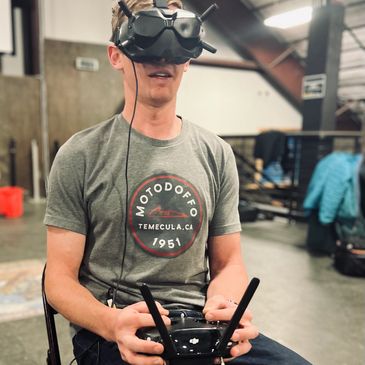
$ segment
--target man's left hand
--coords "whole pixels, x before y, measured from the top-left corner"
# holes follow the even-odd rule
[[[259,335],[258,329],[251,323],[253,317],[251,311],[247,309],[239,322],[239,327],[234,332],[231,339],[238,344],[231,348],[232,359],[225,359],[225,361],[231,360],[236,357],[243,355],[249,352],[252,346],[249,341],[255,338]],[[215,295],[208,299],[203,310],[203,313],[208,321],[230,321],[237,306],[237,304],[221,295]]]

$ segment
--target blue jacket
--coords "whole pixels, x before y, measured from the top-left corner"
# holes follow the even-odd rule
[[[357,218],[359,211],[359,182],[358,170],[360,166],[362,158],[360,154],[353,154],[342,152],[333,152],[320,160],[315,169],[310,182],[304,202],[304,208],[307,214],[314,210],[319,210],[319,219],[322,224],[327,224],[337,220],[351,220]]]

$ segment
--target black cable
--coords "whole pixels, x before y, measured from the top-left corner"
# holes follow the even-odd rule
[[[124,244],[120,274],[117,283],[115,290],[113,292],[111,308],[115,303],[116,296],[119,289],[120,283],[122,278],[126,253],[127,241],[128,212],[129,191],[128,176],[128,170],[130,150],[131,139],[131,135],[132,127],[136,112],[137,107],[138,93],[138,79],[135,64],[131,59],[136,83],[135,101],[132,116],[129,127],[128,133],[127,148],[125,168],[125,182],[126,186],[125,195],[125,208],[124,231]],[[72,365],[74,361],[78,360],[88,351],[94,346],[98,343],[97,365],[99,365],[100,359],[100,343],[99,339],[94,342],[79,355],[72,360],[69,365]]]
[[[98,346],[97,358],[97,362],[96,365],[99,365],[100,363],[100,342],[99,341],[97,342]]]
[[[113,292],[111,308],[115,305],[116,296],[122,279],[125,258],[126,254],[127,240],[128,213],[129,194],[128,173],[129,157],[130,153],[131,135],[132,127],[136,113],[139,87],[137,74],[135,64],[133,60],[131,60],[133,68],[135,79],[136,85],[134,106],[132,116],[130,123],[128,132],[127,149],[125,167],[125,202],[124,237],[124,245],[121,265],[121,269],[120,273],[115,290]]]
[[[98,339],[85,349],[84,349],[80,355],[74,357],[69,364],[70,365],[72,365],[75,361],[79,360],[90,350],[97,344],[98,344],[98,354],[97,361],[98,359],[97,365],[99,364],[99,360],[100,344],[100,340],[98,337]]]

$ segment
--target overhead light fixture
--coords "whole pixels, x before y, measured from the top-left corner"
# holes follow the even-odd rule
[[[263,21],[266,26],[274,27],[282,29],[286,29],[307,23],[311,21],[313,8],[309,6],[307,6],[298,9],[279,14],[268,18]]]

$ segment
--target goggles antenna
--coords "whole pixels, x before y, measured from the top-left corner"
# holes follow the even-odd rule
[[[200,17],[201,21],[204,22],[212,13],[218,9],[219,9],[218,5],[215,3],[211,5]]]
[[[203,41],[202,42],[202,46],[203,48],[211,53],[213,53],[213,54],[217,52],[217,49],[207,43]]]
[[[125,1],[122,0],[118,2],[118,4],[121,9],[127,18],[131,18],[133,15],[132,13],[125,2]]]
[[[214,12],[219,9],[218,5],[215,3],[211,5],[199,18],[200,19],[202,23]],[[216,53],[217,51],[217,49],[207,43],[203,41],[201,43],[203,48],[208,51],[212,53]]]

